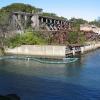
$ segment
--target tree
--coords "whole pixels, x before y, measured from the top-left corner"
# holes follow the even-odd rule
[[[5,44],[5,40],[7,33],[8,32],[10,28],[9,21],[9,14],[4,12],[0,12],[0,46],[3,48]]]
[[[35,7],[28,4],[18,3],[14,3],[12,4],[2,8],[1,10],[3,11],[10,12],[20,11],[25,12],[32,13],[33,9],[35,12],[37,10],[38,11],[42,11],[42,9],[38,8]]]
[[[73,18],[72,18],[68,21],[71,22],[71,25],[74,31],[79,31],[80,29],[80,25],[82,24],[89,23],[87,21],[80,18],[79,19]]]
[[[98,26],[99,28],[100,26],[100,20],[98,20],[100,19],[89,22],[89,24]]]
[[[54,13],[49,13],[45,12],[41,15],[46,16],[52,17],[56,17],[58,16]]]
[[[8,42],[7,46],[8,44],[8,47],[14,48],[12,47],[16,47],[22,45],[40,45],[48,43],[47,42],[45,38],[41,36],[39,32],[26,32],[26,33],[19,35],[21,34],[16,34],[16,35],[12,37],[7,40]]]
[[[86,41],[86,35],[85,37],[84,32],[79,32],[78,35],[78,44],[83,45],[84,45],[84,44]]]
[[[68,41],[70,44],[74,44],[78,42],[78,32],[69,32],[68,37]]]

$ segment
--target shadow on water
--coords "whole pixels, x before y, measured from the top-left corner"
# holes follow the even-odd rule
[[[100,98],[100,90],[92,90],[88,88],[84,87],[80,85],[71,84],[59,81],[50,80],[48,79],[44,79],[37,77],[31,77],[20,75],[8,75],[10,76],[5,76],[5,80],[0,81],[0,94],[5,95],[3,94],[15,93],[22,98],[20,99],[23,100],[99,100]]]
[[[20,97],[15,94],[8,94],[4,96],[2,95],[0,95],[0,100],[20,100]]]
[[[73,63],[69,63],[64,65],[65,66],[64,69],[65,75],[69,77],[78,76],[79,76],[83,68],[82,63],[81,56],[77,61]]]

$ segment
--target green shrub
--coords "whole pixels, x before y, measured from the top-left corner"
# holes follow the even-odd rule
[[[4,55],[4,48],[1,48],[0,46],[0,56]]]
[[[22,45],[40,45],[45,44],[48,42],[43,38],[42,38],[40,34],[37,32],[27,32],[21,35],[17,34],[16,36],[9,39],[8,40],[8,47],[14,48],[14,47]]]
[[[77,43],[78,37],[78,33],[76,32],[69,32],[68,37],[68,41],[70,44],[74,44]]]

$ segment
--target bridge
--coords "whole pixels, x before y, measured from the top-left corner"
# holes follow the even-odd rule
[[[18,31],[24,31],[22,30],[26,29],[27,26],[31,26],[35,31],[56,31],[67,30],[71,28],[70,22],[68,20],[60,18],[61,17],[57,17],[43,16],[42,14],[38,14],[34,13],[35,14],[23,12],[13,12],[11,15],[11,23],[14,29],[16,29]]]

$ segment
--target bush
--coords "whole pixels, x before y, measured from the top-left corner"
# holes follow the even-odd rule
[[[8,42],[6,43],[8,43],[8,47],[14,48],[14,47],[22,45],[40,45],[45,44],[48,42],[43,38],[42,38],[40,34],[37,32],[27,32],[21,35],[17,34],[16,36],[9,39],[8,38]]]
[[[1,48],[0,46],[0,56],[4,55],[4,48]]]
[[[76,32],[69,32],[68,37],[68,41],[70,44],[74,44],[77,43],[78,37],[78,33]]]

